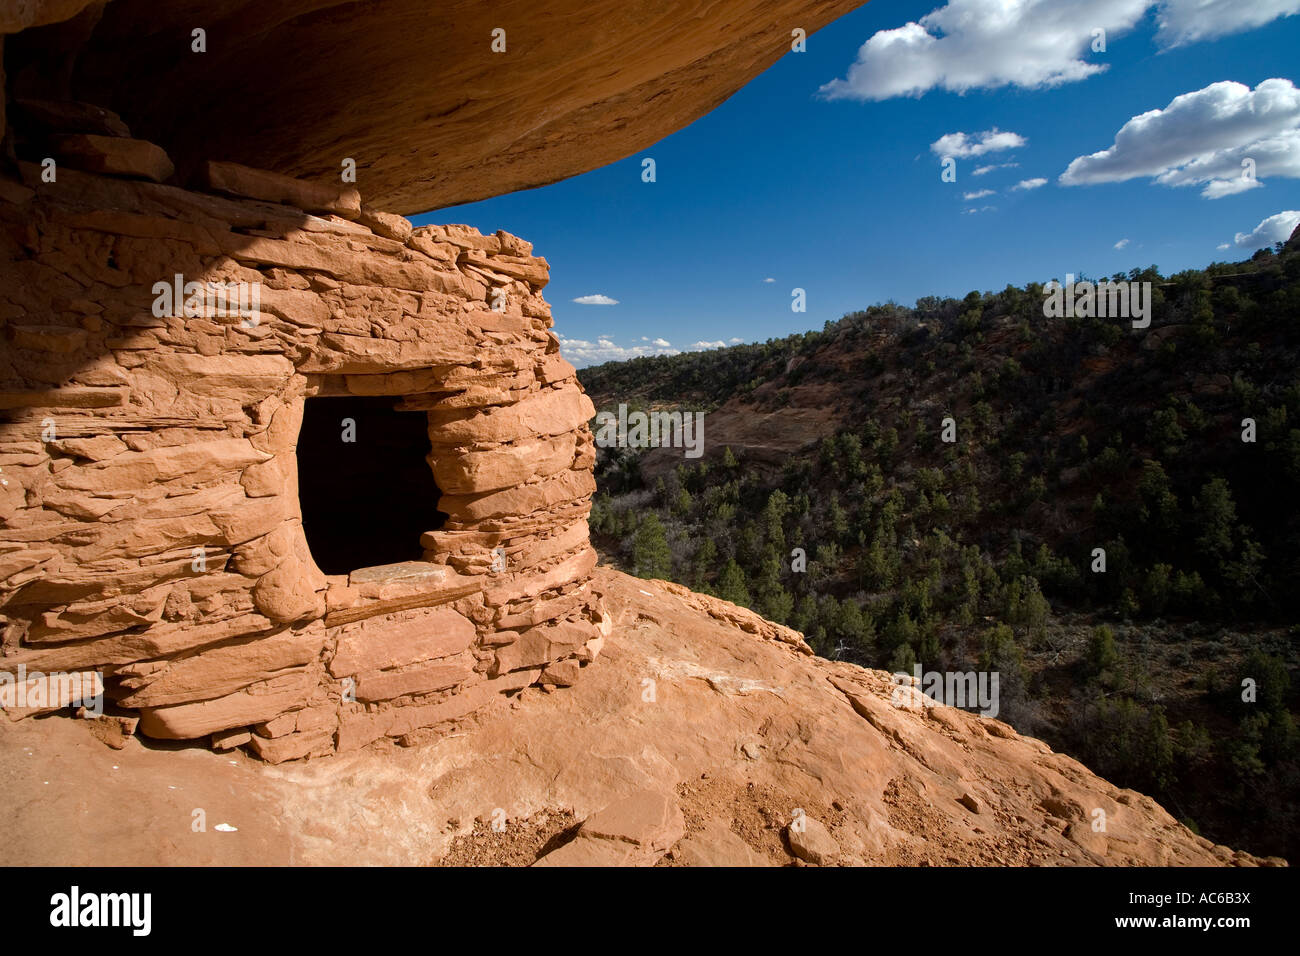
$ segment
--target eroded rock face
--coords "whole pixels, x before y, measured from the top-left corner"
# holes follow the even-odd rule
[[[697,119],[791,49],[793,29],[812,33],[863,0],[742,0],[705,4],[683,0],[442,0],[347,0],[174,0],[117,0],[103,5],[80,0],[30,0],[0,25],[3,32],[67,17],[88,6],[71,27],[29,31],[10,40],[11,60],[43,62],[41,83],[66,70],[73,98],[92,100],[119,112],[136,133],[163,146],[184,170],[210,159],[227,159],[321,183],[338,183],[343,159],[356,159],[360,190],[381,209],[412,214],[555,181],[623,158]],[[194,29],[205,29],[205,53],[192,52]],[[504,52],[493,52],[494,30],[504,30]],[[231,106],[258,103],[256,111]]]
[[[179,755],[129,742],[124,750],[108,750],[77,721],[20,722],[0,736],[0,802],[12,810],[0,816],[0,861],[44,865],[271,864],[358,865],[501,864],[503,852],[528,846],[532,822],[563,815],[576,832],[510,856],[516,864],[743,866],[784,865],[1274,865],[1192,833],[1152,799],[1103,780],[1072,759],[998,721],[901,697],[889,674],[807,655],[784,629],[754,627],[748,612],[722,601],[598,567],[589,586],[602,594],[610,625],[603,654],[572,690],[523,689],[513,700],[498,695],[454,732],[406,749],[385,744],[279,769],[209,753]],[[268,727],[293,724],[297,734],[230,738],[272,756],[312,745],[313,709]],[[187,839],[193,806],[238,828],[215,842]],[[76,816],[77,827],[49,825]],[[415,731],[408,744],[434,736]]]
[[[0,34],[14,33],[33,27],[37,27],[70,19],[94,4],[94,0],[12,0],[0,8]]]
[[[272,763],[353,748],[459,719],[500,695],[538,682],[569,686],[600,649],[603,616],[587,582],[596,559],[587,534],[594,454],[588,420],[594,411],[559,349],[542,291],[549,268],[526,241],[503,232],[485,236],[466,226],[422,226],[362,204],[356,189],[324,187],[222,162],[205,168],[194,191],[163,184],[171,162],[159,146],[120,135],[81,135],[60,154],[54,182],[35,164],[19,163],[19,180],[0,177],[0,600],[6,674],[68,672],[103,674],[109,696],[151,736],[244,745]],[[429,447],[409,454],[440,483],[438,527],[410,524],[406,543],[418,558],[327,575],[317,565],[304,532],[298,489],[321,476],[299,473],[296,451],[307,402],[337,396],[391,399],[392,414],[426,419]],[[395,492],[379,483],[337,503],[339,508],[363,508]]]

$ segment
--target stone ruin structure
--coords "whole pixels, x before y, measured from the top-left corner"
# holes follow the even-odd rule
[[[696,118],[790,48],[791,25],[810,32],[858,3],[747,0],[702,12],[694,4],[589,0],[561,32],[530,3],[434,5],[419,1],[164,4],[140,0],[25,0],[0,12],[0,449],[0,677],[95,672],[118,719],[150,737],[207,741],[278,761],[358,748],[381,738],[418,739],[528,685],[571,686],[598,653],[611,624],[589,579],[596,562],[586,526],[593,483],[592,406],[560,352],[543,292],[549,267],[522,238],[459,226],[421,226],[361,202],[408,213],[559,179],[626,155]],[[509,25],[512,60],[494,56],[490,38],[498,20]],[[413,72],[405,63],[437,41],[439,68]],[[54,698],[6,711],[11,719],[68,703]]]
[[[31,105],[27,113],[53,126],[55,181],[43,182],[41,164],[18,162],[19,179],[0,178],[0,319],[4,324],[0,393],[0,598],[7,672],[102,671],[111,700],[138,715],[147,736],[245,744],[270,761],[348,749],[457,719],[493,697],[533,684],[569,685],[600,648],[604,620],[586,580],[596,561],[587,532],[595,449],[587,422],[594,411],[560,350],[543,297],[549,267],[521,238],[458,226],[421,226],[363,206],[355,189],[317,186],[232,164],[209,163],[201,190],[167,185],[171,163],[159,147],[129,138],[113,115]],[[349,556],[394,508],[399,518],[390,561],[359,567]],[[332,492],[309,517],[318,527],[303,527],[306,491],[322,483]],[[329,550],[331,567],[320,568],[312,541]],[[322,420],[305,448],[304,419]],[[415,465],[429,480],[397,481]],[[245,291],[222,300],[211,293],[223,287]]]

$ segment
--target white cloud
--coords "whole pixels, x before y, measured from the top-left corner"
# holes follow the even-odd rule
[[[743,342],[743,339],[738,337],[734,337],[729,340],[729,344],[738,344]]]
[[[971,201],[995,194],[996,191],[991,189],[983,189],[977,191],[965,193],[963,195],[963,199],[967,201]]]
[[[1231,248],[1231,244],[1226,242],[1217,245],[1216,249],[1221,251]]]
[[[972,175],[977,176],[981,176],[996,170],[1006,168],[1018,168],[1020,164],[1013,162],[989,165],[978,167],[973,171]]]
[[[1113,248],[1117,250],[1121,250],[1130,244],[1130,240],[1127,238],[1123,238],[1115,243]]]
[[[879,31],[864,43],[845,77],[823,85],[819,92],[828,99],[880,100],[900,96],[919,96],[934,88],[956,92],[1013,85],[1028,88],[1049,87],[1086,78],[1107,68],[1104,63],[1085,62],[1094,28],[1105,28],[1108,38],[1130,30],[1150,4],[1150,0],[1076,0],[1067,4],[1048,0],[952,0],[948,4],[900,28]]]
[[[947,133],[931,144],[930,149],[936,155],[942,157],[969,158],[983,155],[990,152],[1021,147],[1027,144],[1027,139],[1013,132],[1005,132],[994,129],[970,135],[964,132]]]
[[[1159,177],[1160,184],[1175,186],[1206,184],[1201,194],[1205,198],[1217,198],[1245,191],[1263,184],[1262,179],[1269,177],[1300,178],[1300,116],[1296,116],[1296,127],[1252,142],[1246,142],[1199,157],[1180,169],[1172,170]],[[1296,104],[1300,107],[1300,92],[1293,89],[1298,98]]]
[[[776,279],[769,277],[768,278],[764,278],[762,281],[765,283],[775,283]]]
[[[972,207],[965,209],[963,214],[977,214],[989,211],[995,211],[997,207],[990,205],[986,205],[980,208]]]
[[[1300,11],[1300,0],[1198,0],[1164,0],[1157,18],[1159,28],[1156,41],[1166,48],[1186,45],[1199,41],[1253,29],[1280,17],[1293,15]]]
[[[1251,233],[1237,233],[1234,240],[1237,247],[1247,249],[1255,249],[1270,245],[1276,242],[1287,240],[1300,222],[1300,210],[1287,210],[1276,214],[1261,221]]]
[[[1070,0],[953,0],[915,21],[876,33],[863,44],[845,78],[832,80],[819,89],[826,99],[880,100],[901,96],[919,96],[934,88],[956,92],[1012,86],[1027,88],[1052,87],[1085,79],[1109,68],[1092,50],[1094,29],[1104,29],[1108,44],[1132,29],[1154,7],[1158,7],[1158,45],[1167,48],[1253,28],[1300,10],[1300,0]]]
[[[683,349],[675,348],[663,337],[654,338],[640,337],[641,344],[622,346],[616,343],[612,336],[600,335],[593,341],[569,338],[557,331],[564,358],[578,368],[615,361],[625,361],[641,357],[663,355],[677,355],[684,351],[697,351],[722,348],[743,342],[741,338],[732,338],[729,343],[721,340],[711,341],[698,341]]]
[[[1155,109],[1131,118],[1117,133],[1111,148],[1074,159],[1058,180],[1065,185],[1083,185],[1123,181],[1146,176],[1167,187],[1206,184],[1201,195],[1212,200],[1254,188],[1253,180],[1270,176],[1300,178],[1300,91],[1287,79],[1275,78],[1262,81],[1254,90],[1234,81],[1224,81],[1175,97],[1165,109]]]
[[[1047,183],[1047,179],[1039,177],[1023,180],[1012,187],[1013,190],[1024,191],[1032,190],[1042,187]]]
[[[655,344],[637,345],[627,347],[619,346],[608,336],[600,336],[595,343],[587,340],[567,338],[561,333],[557,332],[564,358],[579,368],[611,361],[623,361],[644,356],[678,354],[680,350]],[[656,342],[664,341],[658,338]]]
[[[586,305],[617,305],[619,301],[603,294],[592,294],[578,297],[572,300],[574,303]]]
[[[1210,181],[1201,192],[1202,198],[1213,199],[1222,198],[1226,196],[1233,195],[1255,188],[1262,187],[1263,183],[1258,178],[1239,176],[1233,179],[1218,179]]]

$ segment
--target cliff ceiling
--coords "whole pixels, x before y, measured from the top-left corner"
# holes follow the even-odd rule
[[[498,0],[367,0],[168,0],[23,0],[0,12],[0,32],[26,31],[6,43],[5,60],[19,92],[50,99],[50,84],[64,84],[61,94],[109,107],[121,115],[135,135],[163,146],[182,172],[207,159],[225,159],[310,180],[336,182],[344,159],[355,159],[361,192],[375,206],[408,215],[554,182],[626,157],[703,116],[789,50],[793,29],[812,32],[861,4],[862,0]],[[193,52],[193,30],[204,29],[205,52]],[[493,52],[494,30],[504,30],[505,52]]]

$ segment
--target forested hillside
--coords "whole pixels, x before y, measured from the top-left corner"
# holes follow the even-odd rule
[[[1117,783],[1149,791],[1194,828],[1257,852],[1293,856],[1300,842],[1295,683],[1300,600],[1300,241],[1290,243],[1243,261],[1163,277],[1154,267],[1113,278],[1153,284],[1154,319],[1146,330],[1114,318],[1044,319],[1042,285],[872,307],[810,333],[757,345],[605,365],[580,373],[598,408],[706,410],[705,458],[664,466],[669,450],[601,449],[592,532],[607,561],[643,576],[667,578],[742,604],[804,632],[820,654],[896,671],[998,671],[1002,718],[1074,755]],[[744,416],[766,415],[779,432],[782,417],[816,408],[827,426],[780,462],[751,455],[728,434]]]

